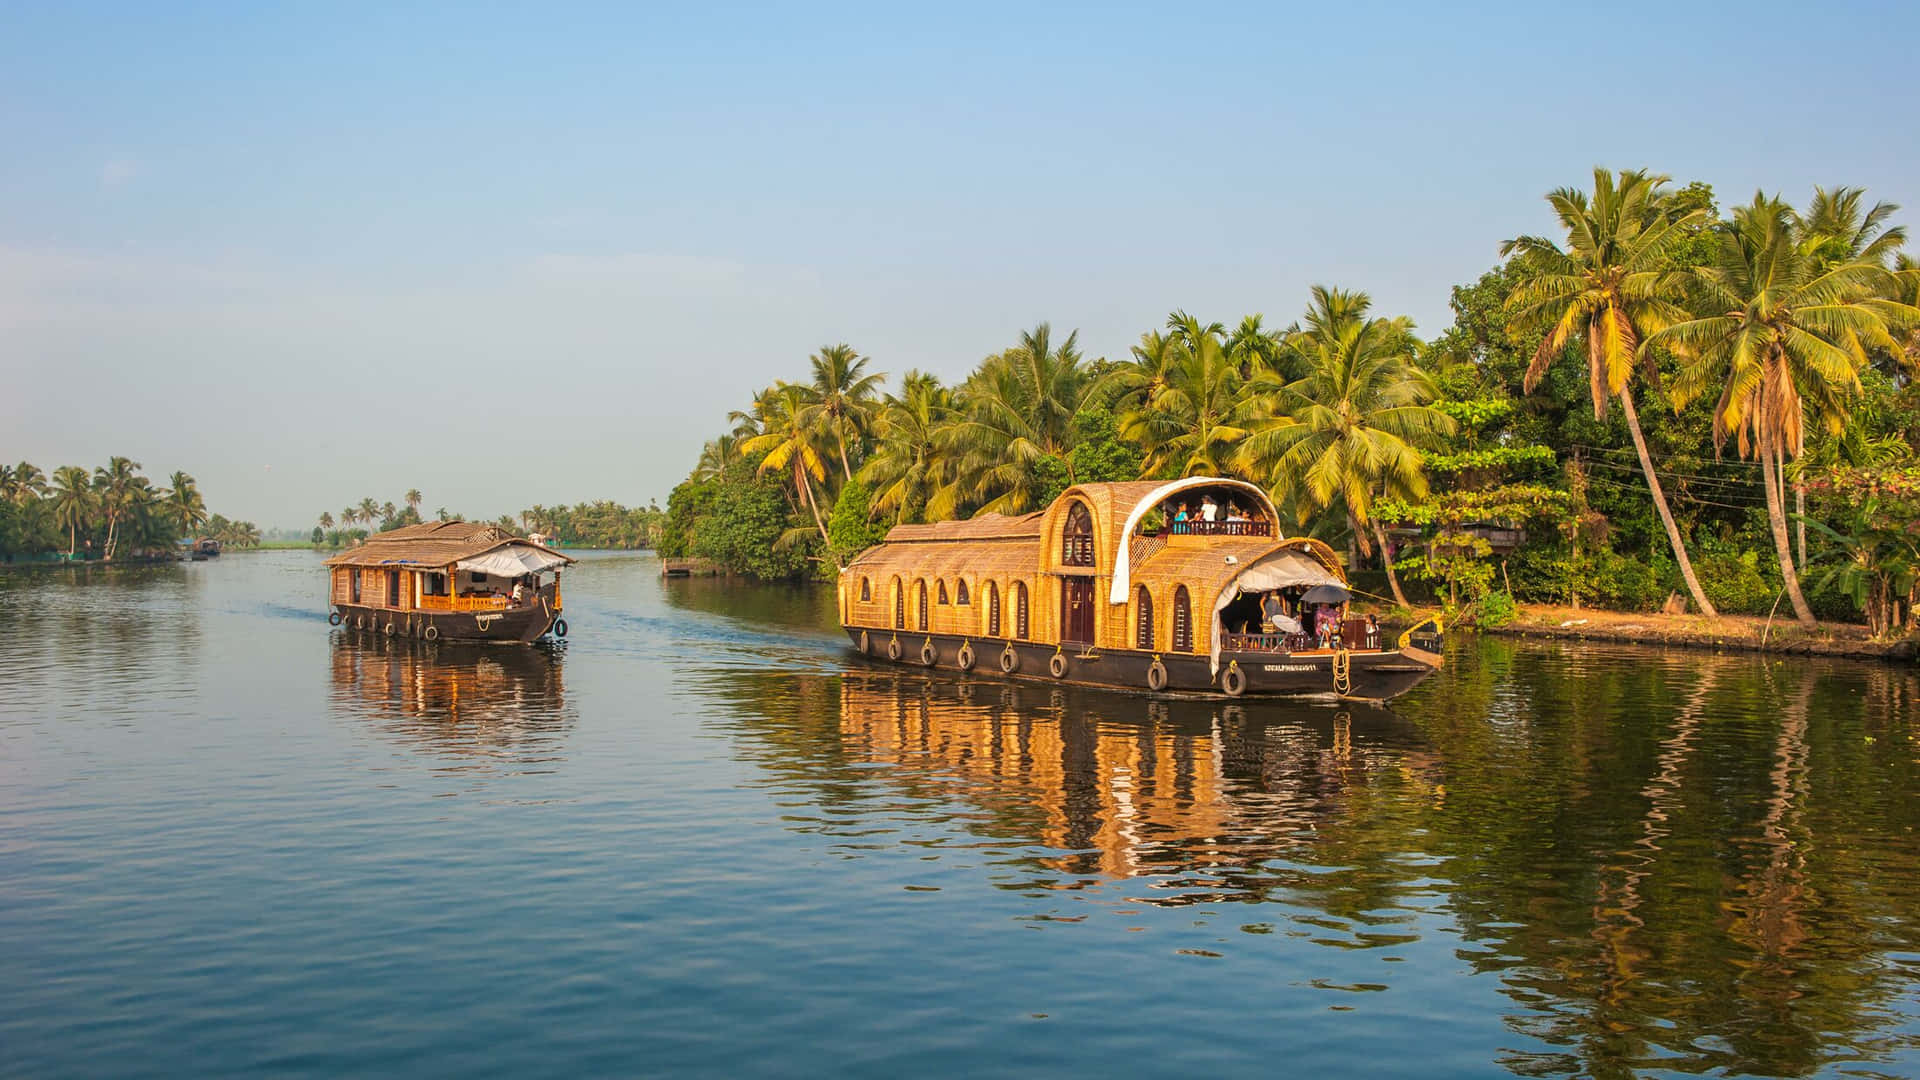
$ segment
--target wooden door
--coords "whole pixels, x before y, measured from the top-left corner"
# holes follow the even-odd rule
[[[1062,628],[1062,641],[1090,645],[1094,642],[1094,581],[1089,577],[1068,577],[1063,579],[1061,624]]]

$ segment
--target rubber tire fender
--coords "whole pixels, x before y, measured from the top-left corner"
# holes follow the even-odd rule
[[[1068,673],[1070,665],[1064,653],[1057,652],[1049,659],[1049,672],[1057,679],[1064,678]]]
[[[896,661],[900,660],[903,653],[903,649],[897,638],[890,639],[887,649],[887,655],[889,660]]]
[[[560,638],[566,638],[568,631],[568,626],[564,618],[557,618],[551,626],[551,630],[555,637]]]
[[[933,667],[937,665],[937,650],[930,638],[924,642],[919,654],[920,661],[924,666]]]
[[[422,638],[427,641],[437,641],[440,636],[440,632],[437,626],[429,622],[423,629],[421,633]]]
[[[364,624],[363,617],[359,615],[355,615],[352,622],[353,629],[357,631],[364,628]]]
[[[1161,659],[1157,655],[1152,661],[1146,673],[1146,683],[1149,690],[1156,692],[1165,690],[1168,680],[1168,671]]]
[[[385,624],[384,633],[391,638],[397,634],[397,625],[390,621]]]
[[[344,621],[344,617],[339,611],[329,612],[328,621],[330,626],[340,626]]]
[[[1019,664],[1019,656],[1009,641],[999,658],[999,664],[1001,671],[1005,674],[1012,674],[1018,670]]]
[[[871,641],[869,632],[862,629],[858,642],[859,651],[864,655],[871,655]]]
[[[957,653],[956,662],[960,671],[967,672],[972,670],[976,662],[976,656],[970,642],[963,642]]]
[[[1237,662],[1231,664],[1221,677],[1221,688],[1228,696],[1237,698],[1243,694],[1246,688],[1246,674],[1238,667]]]

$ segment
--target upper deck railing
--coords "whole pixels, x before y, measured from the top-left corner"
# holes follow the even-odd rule
[[[1158,535],[1238,536],[1269,537],[1275,535],[1272,522],[1248,520],[1224,520],[1208,521],[1195,519],[1178,522],[1171,522],[1164,526]]]

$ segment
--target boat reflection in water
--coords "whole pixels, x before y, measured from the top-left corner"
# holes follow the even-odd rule
[[[1205,893],[1179,892],[1159,898],[1174,903],[1225,898],[1236,891],[1226,871],[1279,857],[1312,839],[1320,822],[1346,814],[1348,797],[1366,774],[1388,769],[1439,792],[1438,762],[1415,729],[1382,707],[1342,709],[1151,700],[1094,692],[901,676],[851,674],[842,682],[840,725],[845,749],[856,757],[915,774],[921,782],[959,787],[953,793],[984,809],[993,824],[1055,851],[1036,856],[1036,864],[1060,873],[1114,878],[1208,872]]]
[[[509,648],[426,643],[372,633],[336,631],[332,637],[330,686],[336,707],[365,720],[397,741],[441,754],[529,761],[552,754],[575,718],[564,697],[563,650],[549,647]]]

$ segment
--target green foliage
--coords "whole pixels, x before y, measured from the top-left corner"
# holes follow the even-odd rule
[[[1696,560],[1695,567],[1703,590],[1719,611],[1730,614],[1767,615],[1780,592],[1779,578],[1770,552],[1764,561],[1760,550],[1751,549],[1737,554],[1707,554]]]
[[[817,538],[813,544],[788,542],[790,513],[780,478],[748,475],[744,463],[731,466],[716,486],[710,508],[694,524],[689,546],[691,554],[711,560],[726,570],[766,580],[790,579],[804,575],[809,567],[808,555],[818,551]]]
[[[857,478],[844,486],[835,504],[828,523],[828,542],[840,565],[845,565],[864,550],[880,542],[884,537],[886,530],[871,519],[871,495],[865,483]]]
[[[666,518],[657,550],[663,558],[683,558],[691,554],[694,527],[701,518],[712,510],[719,494],[720,482],[716,479],[689,480],[677,485],[669,495]]]
[[[1129,481],[1140,478],[1144,455],[1140,448],[1122,439],[1119,434],[1116,419],[1109,409],[1090,405],[1076,414],[1073,424],[1075,443],[1070,455],[1074,480],[1078,483],[1095,483]]]
[[[1488,593],[1479,600],[1475,616],[1476,625],[1486,628],[1495,628],[1512,624],[1517,614],[1517,610],[1514,598],[1506,592],[1497,590]]]

